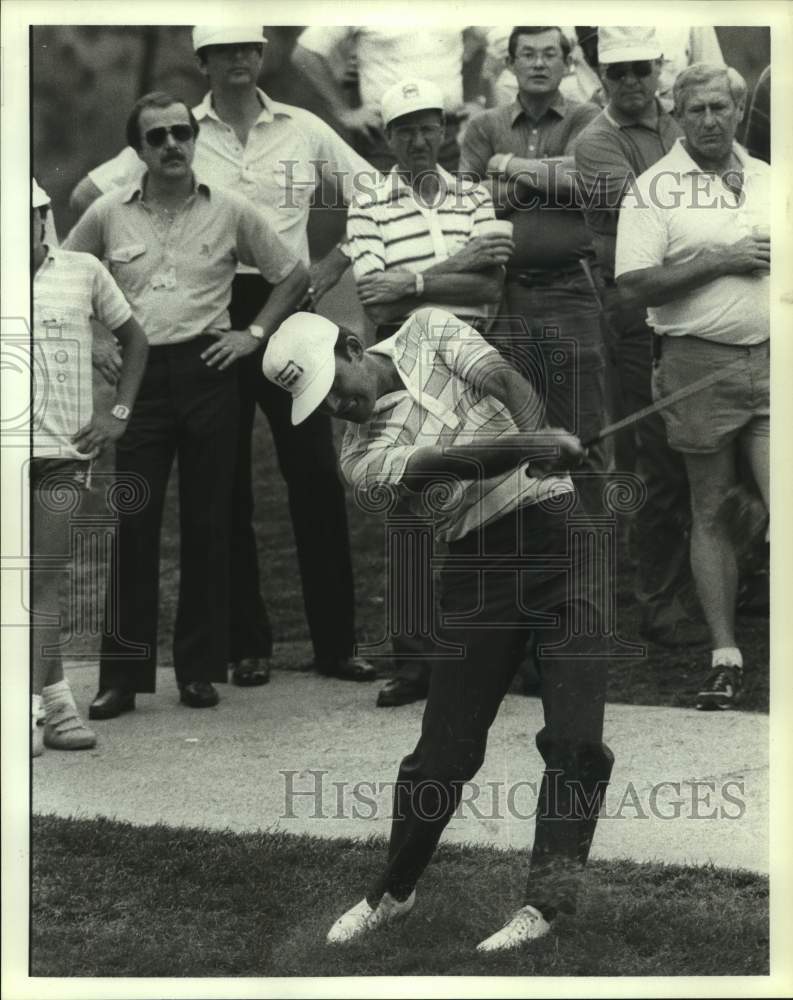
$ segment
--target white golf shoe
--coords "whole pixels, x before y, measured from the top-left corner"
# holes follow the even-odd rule
[[[511,949],[542,937],[550,931],[550,924],[545,920],[540,912],[531,905],[526,905],[517,911],[509,921],[498,931],[480,943],[477,947],[477,952],[491,952]]]
[[[408,914],[415,903],[416,893],[414,889],[405,901],[396,901],[387,891],[382,897],[376,909],[372,909],[365,898],[340,917],[333,925],[327,935],[326,942],[332,944],[348,943],[362,934]]]

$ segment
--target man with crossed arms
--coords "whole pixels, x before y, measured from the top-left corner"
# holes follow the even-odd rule
[[[500,299],[503,282],[503,268],[513,248],[511,237],[485,231],[495,219],[490,195],[481,185],[453,177],[438,162],[445,135],[444,94],[434,82],[421,79],[403,79],[387,90],[382,100],[382,113],[386,140],[397,162],[393,168],[373,190],[356,194],[348,212],[347,235],[359,295],[368,317],[377,325],[375,337],[379,341],[397,331],[409,315],[430,303],[444,307],[481,332]],[[399,635],[392,640],[399,673],[378,693],[377,706],[394,708],[426,697],[431,662],[428,644],[418,637]]]

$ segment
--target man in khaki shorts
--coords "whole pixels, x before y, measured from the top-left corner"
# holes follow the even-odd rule
[[[685,132],[668,154],[638,178],[636,190],[624,199],[619,221],[615,273],[621,293],[629,304],[648,306],[648,322],[663,339],[656,384],[661,397],[723,366],[731,372],[722,380],[663,412],[671,447],[683,455],[691,491],[692,515],[691,564],[713,642],[711,669],[696,700],[697,709],[729,709],[739,700],[743,683],[743,659],[735,639],[737,572],[735,547],[718,512],[726,493],[736,482],[736,461],[743,452],[765,505],[769,507],[769,243],[770,167],[748,155],[733,139],[744,112],[746,84],[733,68],[700,63],[682,72],[674,86],[676,114]]]

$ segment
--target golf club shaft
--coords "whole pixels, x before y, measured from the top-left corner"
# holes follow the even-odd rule
[[[582,442],[584,447],[588,447],[621,430],[628,428],[654,414],[659,412],[676,403],[727,377],[744,364],[742,359],[715,371],[685,386],[647,406],[603,428],[595,435]]]

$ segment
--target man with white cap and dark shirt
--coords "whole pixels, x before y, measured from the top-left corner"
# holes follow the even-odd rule
[[[630,308],[621,304],[614,280],[614,258],[620,202],[631,182],[670,150],[681,133],[680,125],[665,111],[655,95],[662,66],[662,52],[652,27],[599,27],[598,32],[599,71],[608,99],[607,107],[580,134],[573,150],[585,207],[585,214],[605,283],[605,306],[616,364],[622,408],[631,413],[652,402],[653,333],[645,322],[645,308]],[[688,484],[682,458],[669,447],[663,421],[658,414],[637,424],[635,465],[646,486],[647,497],[635,517],[632,536],[637,560],[636,596],[642,612],[641,633],[646,638],[670,647],[708,641],[689,567],[687,534],[690,524]]]
[[[377,324],[376,340],[392,335],[411,313],[430,304],[441,306],[480,331],[486,329],[489,315],[501,299],[504,266],[514,248],[510,236],[485,231],[495,220],[491,197],[480,184],[453,177],[437,163],[445,132],[444,95],[435,83],[421,79],[398,80],[384,95],[381,109],[387,143],[398,162],[374,189],[356,194],[349,209],[347,227],[348,244],[360,299],[369,318]],[[426,697],[430,671],[429,646],[418,637],[400,635],[392,639],[398,674],[379,691],[377,705],[391,708]]]
[[[319,414],[303,428],[292,428],[281,396],[261,378],[261,349],[238,362],[240,427],[231,515],[231,614],[229,644],[233,681],[247,687],[268,681],[273,637],[260,586],[256,539],[253,528],[252,433],[257,404],[269,421],[281,471],[286,481],[315,668],[322,674],[357,681],[372,681],[377,674],[372,665],[354,656],[354,589],[344,491],[339,477],[330,421]],[[328,125],[308,111],[273,101],[257,87],[265,41],[261,26],[194,26],[193,43],[201,72],[208,78],[211,89],[193,112],[201,127],[195,149],[195,169],[209,183],[238,190],[257,206],[291,253],[309,266],[307,226],[313,193],[323,178],[339,185],[344,199],[349,201],[356,176],[373,179],[374,171]],[[142,167],[130,148],[88,174],[73,193],[73,203],[81,209],[100,193],[139,179]],[[249,267],[240,266],[233,285],[230,312],[233,328],[245,330],[271,293],[269,284]],[[350,260],[336,247],[323,260],[311,265],[311,293],[314,303],[337,282]]]
[[[289,318],[269,341],[262,364],[265,375],[293,396],[292,420],[300,423],[318,408],[348,422],[341,454],[342,471],[357,490],[398,494],[415,513],[423,512],[422,488],[442,479],[449,494],[435,529],[450,549],[440,581],[442,615],[464,624],[444,626],[442,635],[462,648],[461,658],[434,663],[418,746],[402,761],[395,787],[393,819],[387,863],[363,899],[334,923],[326,940],[342,944],[408,913],[415,903],[415,887],[461,797],[464,785],[474,777],[484,758],[487,734],[531,637],[539,637],[538,657],[545,724],[535,739],[546,766],[539,793],[535,838],[523,905],[503,928],[480,943],[479,951],[501,951],[545,936],[557,912],[572,912],[614,759],[602,738],[607,663],[600,638],[579,623],[600,621],[599,596],[592,586],[598,569],[587,561],[588,546],[569,543],[567,511],[573,486],[563,470],[579,463],[584,453],[579,441],[567,432],[538,427],[539,403],[530,384],[472,328],[442,309],[424,308],[412,314],[395,335],[365,350],[359,338],[323,318],[300,312]]]

